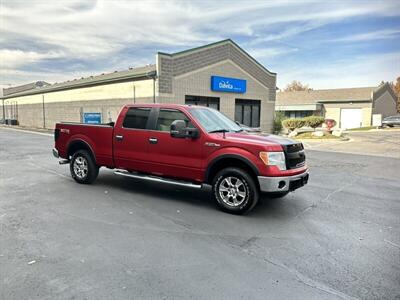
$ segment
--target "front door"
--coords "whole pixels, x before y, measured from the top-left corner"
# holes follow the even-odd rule
[[[114,155],[116,167],[132,171],[139,171],[146,172],[149,155],[148,156],[149,140],[149,130],[148,130],[151,108],[131,107],[126,111],[124,119],[121,124],[115,125],[114,136]]]
[[[182,111],[175,109],[160,109],[159,111],[155,130],[150,132],[149,140],[150,142],[149,146],[150,162],[152,173],[163,176],[186,179],[202,179],[201,165],[202,151],[202,137],[194,139],[190,138],[179,138],[171,137],[170,132],[170,126],[173,121],[178,120],[184,120],[189,128],[194,126],[190,121],[189,117]]]

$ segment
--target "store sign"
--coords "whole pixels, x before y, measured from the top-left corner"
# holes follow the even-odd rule
[[[91,124],[100,124],[101,122],[101,113],[84,113],[83,115],[83,119],[84,123]]]
[[[246,80],[225,77],[215,76],[211,76],[211,90],[214,91],[223,92],[244,93],[246,92]]]

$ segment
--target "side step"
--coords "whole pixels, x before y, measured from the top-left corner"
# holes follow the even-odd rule
[[[189,187],[198,189],[202,188],[202,184],[195,184],[190,182],[182,181],[154,176],[142,174],[135,173],[131,173],[124,171],[122,171],[118,170],[113,173],[120,176],[121,176],[150,181],[157,182],[165,183],[180,186]]]

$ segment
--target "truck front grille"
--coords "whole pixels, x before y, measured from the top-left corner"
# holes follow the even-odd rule
[[[286,161],[286,165],[287,169],[292,169],[299,168],[305,165],[305,155],[304,148],[302,144],[303,143],[295,143],[297,144],[292,144],[283,146],[283,148],[285,153]]]

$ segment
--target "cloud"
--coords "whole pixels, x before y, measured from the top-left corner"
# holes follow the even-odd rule
[[[330,41],[335,42],[347,42],[366,41],[388,39],[399,38],[400,36],[400,29],[383,29],[385,30],[380,30],[369,32],[351,35],[340,38],[330,40]]]
[[[376,86],[383,80],[388,81],[392,81],[399,75],[397,70],[400,70],[400,51],[382,54],[366,55],[359,55],[351,58],[335,61],[327,61],[323,64],[318,64],[311,68],[305,66],[302,68],[283,68],[278,71],[278,87],[282,89],[290,82],[295,79],[300,80],[304,83],[315,89],[327,89],[335,87],[341,87]]]
[[[399,5],[397,1],[363,1],[361,6],[359,1],[320,1],[308,0],[300,2],[291,0],[281,1],[185,1],[181,0],[171,1],[156,0],[146,1],[69,0],[49,1],[36,1],[28,4],[24,1],[0,0],[0,64],[2,69],[14,70],[13,74],[9,73],[1,75],[0,82],[23,83],[27,81],[40,80],[41,74],[51,74],[57,80],[67,74],[71,74],[71,68],[76,65],[84,73],[95,72],[154,62],[155,51],[177,51],[231,37],[258,59],[281,58],[294,53],[300,54],[299,47],[290,45],[291,38],[336,22],[368,16],[387,17],[400,15]],[[385,32],[386,36],[397,36],[397,33]],[[361,39],[372,38],[368,36],[357,37]]]
[[[16,68],[20,66],[28,64],[33,64],[45,60],[59,58],[64,57],[63,53],[58,52],[50,51],[46,53],[40,53],[33,51],[26,51],[10,49],[0,49],[0,66],[2,69],[11,68]]]

